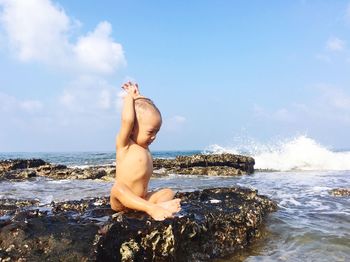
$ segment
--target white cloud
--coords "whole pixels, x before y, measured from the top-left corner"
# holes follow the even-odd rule
[[[88,69],[95,71],[101,72],[112,73],[116,69],[125,64],[122,47],[120,44],[113,42],[110,36],[112,30],[111,25],[107,22],[103,22],[98,25],[94,31],[86,36],[80,38],[74,48],[74,52],[80,64]]]
[[[180,124],[184,123],[186,122],[186,118],[182,116],[178,115],[174,116],[172,119],[175,123]]]
[[[109,109],[111,106],[112,99],[111,98],[111,93],[110,91],[105,89],[100,92],[99,97],[98,104],[101,109]]]
[[[320,61],[328,63],[331,63],[332,62],[331,58],[327,55],[323,54],[316,54],[315,58]]]
[[[259,105],[254,105],[253,108],[253,112],[255,117],[262,119],[266,119],[275,121],[284,122],[292,122],[296,120],[295,116],[294,115],[289,109],[285,108],[280,108],[276,110],[269,110]]]
[[[107,113],[115,114],[118,109],[111,105],[116,105],[118,101],[118,91],[115,87],[110,85],[104,80],[98,77],[82,76],[77,79],[71,82],[64,90],[62,95],[58,99],[59,104],[63,107],[64,110],[68,110],[70,113],[77,114],[96,115],[109,114]]]
[[[27,100],[19,103],[20,108],[28,112],[35,112],[39,111],[43,108],[43,104],[39,101],[35,100]]]
[[[332,123],[332,125],[350,125],[350,95],[343,89],[338,88],[326,85],[319,85],[314,88],[314,96],[306,102],[298,101],[295,103],[287,105],[283,108],[275,110],[271,110],[258,105],[253,106],[253,111],[255,118],[260,120],[283,124],[288,122],[296,126],[301,123],[303,123],[307,126],[324,126],[326,127]]]
[[[187,121],[187,120],[184,116],[178,115],[176,115],[165,119],[163,125],[164,130],[172,132],[177,132],[181,130]]]
[[[126,64],[123,52],[122,46],[111,38],[112,28],[108,22],[100,22],[93,31],[84,36],[78,37],[78,41],[75,43],[70,40],[71,34],[81,22],[74,20],[67,16],[63,8],[54,4],[48,0],[0,0],[0,5],[3,9],[0,15],[0,22],[6,33],[11,49],[20,61],[37,61],[54,66],[78,71],[84,73],[108,74],[113,73],[120,67]]]
[[[13,96],[3,93],[0,92],[0,112],[7,113],[7,114],[28,113],[36,113],[41,111],[44,107],[43,103],[37,100],[21,100]]]
[[[326,45],[327,49],[331,51],[343,51],[345,48],[345,41],[342,40],[336,37],[332,37],[327,41]]]
[[[320,97],[321,101],[330,107],[341,111],[348,111],[349,115],[350,113],[350,95],[346,94],[344,90],[337,88],[329,86],[324,85],[317,88],[321,91],[321,95]]]

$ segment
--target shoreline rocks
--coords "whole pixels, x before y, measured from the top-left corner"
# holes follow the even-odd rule
[[[341,197],[350,196],[350,188],[337,188],[330,190],[329,193],[334,196],[339,197]]]
[[[211,155],[199,154],[190,156],[179,156],[174,159],[154,159],[154,176],[173,174],[174,173],[179,174],[219,176],[231,176],[249,174],[254,172],[254,159],[250,157],[230,154],[215,154]],[[39,159],[11,159],[0,161],[0,180],[10,180],[19,181],[41,176],[56,179],[100,179],[108,181],[114,181],[116,169],[114,165],[96,166],[85,168],[78,168],[68,167],[64,165],[51,164]]]
[[[233,187],[231,188],[218,188],[206,189],[199,191],[178,193],[177,197],[182,198],[182,209],[174,218],[163,221],[155,221],[145,214],[140,212],[124,213],[115,213],[110,209],[108,197],[76,201],[69,201],[41,206],[35,201],[28,200],[16,203],[16,200],[0,200],[0,258],[14,260],[26,259],[30,261],[58,260],[64,261],[204,261],[233,254],[248,245],[261,234],[261,226],[266,216],[277,209],[277,204],[264,196],[258,195],[257,191],[245,188]]]
[[[169,173],[183,174],[198,175],[221,176],[230,176],[239,175],[250,174],[254,172],[254,166],[255,162],[252,157],[230,154],[198,154],[190,156],[178,156],[174,159],[154,159],[153,163],[155,172],[170,174]]]

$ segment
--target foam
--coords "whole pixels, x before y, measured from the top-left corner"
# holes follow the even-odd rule
[[[223,153],[246,154],[251,155],[255,160],[255,169],[260,169],[284,171],[293,171],[298,170],[302,171],[323,170],[350,170],[350,152],[348,151],[338,152],[330,150],[305,135],[302,135],[297,137],[272,144],[262,144],[250,141],[243,146],[227,147],[216,145],[209,146],[205,151],[207,153]]]

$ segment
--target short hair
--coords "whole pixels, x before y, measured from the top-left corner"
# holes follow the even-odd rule
[[[163,119],[159,110],[156,106],[151,99],[143,97],[139,97],[141,98],[136,98],[134,101],[136,115],[138,116],[142,115],[142,113],[146,111],[150,111],[159,114],[160,118]]]

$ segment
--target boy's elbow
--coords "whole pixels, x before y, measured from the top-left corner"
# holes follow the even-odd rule
[[[132,126],[134,122],[134,118],[129,116],[124,116],[121,121],[122,122],[122,126]]]
[[[125,193],[126,189],[126,186],[121,183],[116,183],[113,187],[112,189],[113,191],[114,196],[118,198],[119,200],[119,198],[124,196],[126,192]]]

